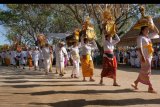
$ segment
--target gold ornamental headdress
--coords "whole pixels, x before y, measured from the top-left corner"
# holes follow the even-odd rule
[[[105,34],[106,34],[112,37],[113,36],[116,34],[116,27],[115,20],[112,14],[111,13],[110,9],[106,9],[102,14],[102,23],[104,26]]]
[[[87,29],[87,27],[92,25],[90,21],[91,20],[89,16],[86,16],[85,20],[84,21],[82,26],[83,28],[81,29]]]
[[[134,25],[134,29],[141,29],[141,27],[146,26],[151,27],[149,28],[153,28],[153,24],[154,24],[151,16],[146,16],[145,14],[145,10],[144,6],[140,6],[139,10],[141,14],[141,17],[139,21]]]
[[[4,44],[3,47],[4,52],[5,51],[9,50],[9,48],[10,48],[8,44]]]
[[[38,40],[39,45],[41,46],[45,46],[46,42],[46,39],[44,34],[38,34],[37,38]]]
[[[79,30],[78,28],[74,30],[74,36],[76,41],[79,41],[80,32],[80,28]]]
[[[92,40],[96,38],[96,36],[93,24],[92,25],[91,20],[89,16],[87,16],[82,26],[82,31],[85,31],[84,38],[86,37],[87,38],[90,40]]]

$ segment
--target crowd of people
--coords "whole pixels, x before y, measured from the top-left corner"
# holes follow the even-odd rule
[[[18,68],[23,67],[21,68],[25,69],[27,65],[29,67],[29,71],[33,66],[35,71],[36,70],[39,68],[40,71],[42,67],[43,68],[46,66],[44,65],[47,59],[48,60],[51,62],[53,61],[53,53],[52,46],[50,46],[47,44],[43,47],[38,47],[36,46],[31,48],[30,46],[30,48],[26,47],[22,48],[21,51],[16,50],[13,48],[9,48],[11,49],[4,50],[0,52],[0,60],[1,60],[0,62],[2,66],[8,66],[12,65],[13,67]],[[52,66],[49,66],[51,71]]]
[[[134,68],[140,68],[141,66],[140,62],[140,58],[138,56],[138,51],[135,49],[131,49],[129,50],[125,50],[127,51],[121,50],[123,51],[117,51],[115,52],[117,59],[118,62],[122,64],[126,64]],[[158,69],[156,68],[160,67],[160,52],[159,51],[155,51],[153,54],[152,63],[152,68],[154,69]],[[155,48],[154,50],[156,50]]]
[[[61,76],[64,76],[65,72],[65,68],[68,64],[73,65],[73,68],[71,76],[72,78],[76,78],[80,77],[80,64],[82,68],[83,81],[85,81],[88,76],[90,81],[96,81],[93,79],[94,71],[94,65],[98,65],[99,63],[100,51],[99,53],[98,48],[95,41],[88,41],[90,40],[86,38],[82,38],[84,39],[80,42],[82,43],[74,42],[73,47],[67,48],[64,42],[58,42],[54,48],[53,47],[53,46],[46,43],[45,46],[24,47],[20,50],[20,51],[13,48],[8,49],[0,52],[0,62],[2,66],[12,66],[16,68],[20,68],[24,69],[29,68],[30,71],[31,69],[38,70],[42,71],[41,70],[45,71],[45,74],[48,75],[48,73],[53,71],[53,64],[55,63],[56,70],[55,72]],[[114,58],[114,62],[116,57],[114,57],[113,53],[114,45],[120,41],[119,37],[116,34],[116,40],[112,40],[112,37],[106,36],[106,38],[103,38],[105,49],[106,50],[104,55],[105,59],[104,60],[108,61],[106,55],[109,55],[110,59]],[[107,69],[103,70],[104,72],[101,74],[103,79],[106,75],[107,76],[111,78],[114,78],[114,85],[118,85],[115,80],[116,70],[116,66],[115,66],[113,74],[106,74],[105,71]],[[113,44],[110,44],[109,41],[113,41]],[[107,53],[108,51],[109,49],[111,53]],[[101,85],[102,83],[102,79],[101,80]],[[111,62],[112,64],[112,59]]]

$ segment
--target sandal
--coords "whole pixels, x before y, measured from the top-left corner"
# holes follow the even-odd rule
[[[120,86],[120,85],[116,83],[114,84],[112,85],[114,86]]]
[[[88,80],[83,80],[81,81],[86,82]]]
[[[154,90],[148,90],[149,93],[153,93],[157,94],[158,93]]]
[[[103,81],[101,79],[99,84],[102,85],[103,85]]]
[[[96,81],[94,79],[90,79],[91,83],[92,82]]]
[[[149,94],[150,93],[154,93],[157,94],[157,92],[153,89],[148,89]]]
[[[59,74],[61,77],[65,75],[63,74]]]
[[[74,78],[78,78],[80,77],[74,76]]]
[[[73,74],[71,74],[71,78],[73,78]]]

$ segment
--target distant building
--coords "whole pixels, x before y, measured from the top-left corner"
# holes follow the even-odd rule
[[[49,33],[48,32],[47,37],[48,42],[52,44],[54,42],[52,41],[57,41],[62,40],[60,41],[65,41],[66,37],[67,37],[71,34],[67,33]]]

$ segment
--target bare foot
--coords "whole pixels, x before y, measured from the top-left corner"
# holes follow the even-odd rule
[[[137,85],[134,84],[136,83],[132,83],[131,86],[136,90],[138,90]]]

